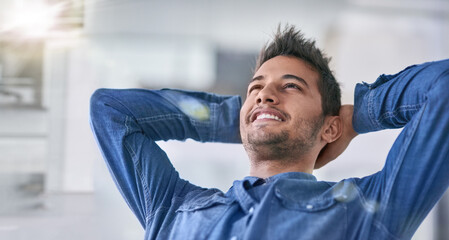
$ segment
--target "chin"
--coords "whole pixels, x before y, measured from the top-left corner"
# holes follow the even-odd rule
[[[288,141],[289,137],[288,131],[274,132],[267,132],[263,131],[265,132],[259,132],[252,134],[248,134],[247,139],[248,144],[257,145],[275,145],[284,143]]]

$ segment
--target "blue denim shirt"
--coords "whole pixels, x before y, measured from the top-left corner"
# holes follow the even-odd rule
[[[199,187],[181,179],[163,150],[157,146],[156,141],[173,139],[182,140],[189,138],[204,142],[239,143],[239,110],[241,106],[241,98],[234,96],[223,96],[207,93],[165,89],[161,90],[128,89],[124,90],[98,89],[91,98],[91,122],[92,128],[114,180],[127,203],[145,229],[145,239],[331,239],[409,239],[449,185],[449,60],[413,65],[394,75],[381,75],[374,84],[360,84],[356,85],[353,123],[356,131],[362,133],[391,128],[404,128],[388,154],[382,170],[370,176],[346,179],[339,182],[318,181],[313,175],[299,172],[286,172],[264,179],[249,177],[234,182],[232,187],[225,193],[219,190]]]

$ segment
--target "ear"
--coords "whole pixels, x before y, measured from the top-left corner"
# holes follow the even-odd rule
[[[325,119],[324,128],[322,129],[321,138],[325,143],[331,143],[338,139],[341,136],[342,132],[342,122],[340,116],[327,116]]]

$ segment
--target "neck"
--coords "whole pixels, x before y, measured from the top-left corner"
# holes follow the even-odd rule
[[[309,156],[310,154],[307,156],[285,159],[287,158],[279,159],[273,159],[259,158],[260,154],[256,155],[252,154],[249,154],[250,160],[250,176],[253,176],[261,178],[265,178],[270,177],[277,174],[287,172],[303,172],[312,174],[317,156]]]

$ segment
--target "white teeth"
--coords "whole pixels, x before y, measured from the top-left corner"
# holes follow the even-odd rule
[[[274,115],[268,114],[262,114],[257,116],[257,120],[264,119],[273,119],[279,121],[283,121],[280,118]]]

